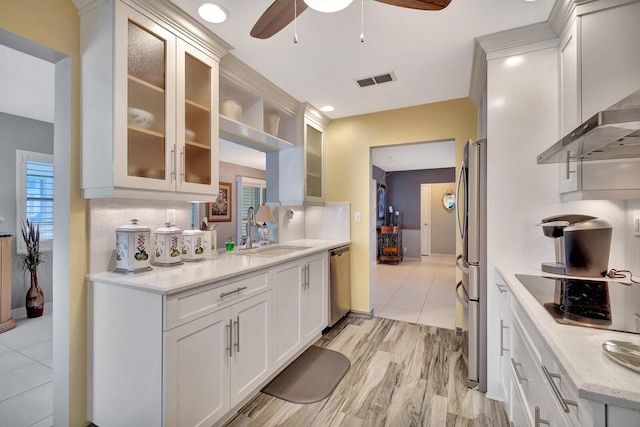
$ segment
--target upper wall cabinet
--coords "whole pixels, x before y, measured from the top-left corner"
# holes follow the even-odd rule
[[[152,8],[145,2],[112,0],[95,5],[87,4],[78,5],[81,15],[82,69],[82,129],[83,163],[82,187],[85,198],[116,197],[181,200],[212,200],[218,192],[218,117],[219,59],[229,47],[192,23],[178,8],[162,1],[155,1]]]
[[[278,158],[279,174],[278,185],[280,202],[286,205],[295,205],[305,203],[324,203],[324,135],[329,119],[317,109],[309,104],[303,104],[301,108],[302,126],[302,144],[296,148],[280,151]],[[268,164],[270,160],[268,156],[267,160]]]

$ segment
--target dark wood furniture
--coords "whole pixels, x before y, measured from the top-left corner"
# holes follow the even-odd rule
[[[402,234],[402,227],[399,225],[395,226],[377,226],[377,259],[381,262],[396,262],[397,265],[402,261],[403,257]]]

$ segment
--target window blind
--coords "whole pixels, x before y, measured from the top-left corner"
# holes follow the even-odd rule
[[[53,230],[54,180],[54,171],[53,164],[28,161],[26,163],[26,217],[31,222],[39,225],[41,239],[53,239]]]

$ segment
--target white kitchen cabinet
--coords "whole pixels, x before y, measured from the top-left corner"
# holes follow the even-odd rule
[[[163,15],[168,7],[164,1],[155,2],[152,9],[143,1],[110,0],[96,5],[89,3],[79,7],[81,16],[82,78],[82,125],[83,163],[82,187],[84,198],[119,197],[181,200],[210,200],[218,191],[218,88],[219,58],[227,51],[227,45],[213,36],[197,37],[198,31],[188,31],[173,25],[176,21]],[[170,13],[178,13],[171,7]]]
[[[272,271],[274,299],[273,322],[273,336],[274,358],[276,364],[286,361],[296,354],[307,343],[317,338],[328,324],[328,257],[326,253],[301,259],[284,265]]]
[[[284,205],[297,205],[305,202],[316,203],[324,203],[324,133],[329,120],[326,116],[309,104],[305,104],[303,109],[302,136],[302,145],[292,148],[280,151],[277,162],[279,171],[278,181],[279,193],[279,201]]]
[[[226,308],[166,332],[166,426],[205,426],[212,425],[233,406],[242,400],[267,378],[269,373],[269,350],[268,333],[270,326],[270,310],[271,292],[267,291]]]
[[[208,315],[167,332],[166,337],[166,358],[167,376],[165,384],[166,390],[166,415],[165,426],[182,426],[211,425],[230,409],[230,368],[232,331],[230,330],[231,318],[228,308]]]
[[[510,341],[511,318],[510,311],[510,293],[508,287],[504,283],[499,276],[496,279],[496,285],[499,295],[498,302],[499,306],[498,310],[500,314],[499,323],[500,321],[499,348],[500,372],[500,381],[506,402],[510,400],[510,371],[511,367],[510,362]]]
[[[302,339],[305,343],[310,339],[319,335],[328,324],[328,310],[327,306],[328,300],[328,256],[325,252],[325,254],[306,259],[305,265],[303,265],[303,273],[301,303],[301,329]]]
[[[302,276],[302,269],[303,265],[299,262],[292,262],[273,269],[272,273],[273,293],[273,332],[272,337],[273,359],[276,364],[284,363],[297,353],[301,346],[301,327],[300,320],[301,316]]]
[[[607,108],[640,88],[640,50],[637,45],[640,38],[640,28],[637,24],[640,19],[640,1],[624,2],[597,2],[593,5],[588,5],[581,17],[581,44],[582,120],[586,120],[600,110]]]

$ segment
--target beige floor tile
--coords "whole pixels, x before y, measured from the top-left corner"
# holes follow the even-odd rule
[[[413,310],[401,308],[397,308],[388,306],[384,306],[384,307],[377,316],[378,317],[402,321],[412,323],[417,323],[421,310]]]

